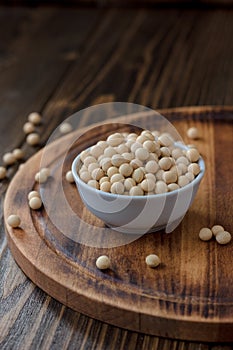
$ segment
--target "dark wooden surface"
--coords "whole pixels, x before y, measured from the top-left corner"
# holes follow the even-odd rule
[[[77,110],[100,102],[117,101],[128,101],[142,104],[155,108],[195,105],[233,105],[233,67],[232,63],[233,51],[233,12],[229,10],[197,10],[165,9],[161,10],[107,9],[73,9],[41,8],[37,9],[17,8],[10,9],[3,7],[0,11],[0,154],[22,145],[28,157],[36,151],[26,145],[22,127],[27,118],[27,114],[34,110],[42,112],[44,121],[39,130],[42,136],[42,146],[54,128],[63,120]],[[8,349],[163,349],[231,349],[233,345],[190,343],[181,341],[154,337],[127,331],[92,320],[67,308],[44,293],[26,278],[14,261],[7,246],[1,209],[0,254],[1,260],[0,292],[1,296],[0,313],[0,349]],[[1,204],[2,209],[4,196],[7,186],[17,168],[12,168],[8,173],[10,179],[0,182]],[[87,115],[80,120],[80,127],[94,122]]]

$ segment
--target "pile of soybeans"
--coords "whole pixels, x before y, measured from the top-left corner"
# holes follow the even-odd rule
[[[105,192],[122,195],[138,196],[164,193],[176,190],[189,184],[200,172],[200,168],[198,162],[201,156],[195,147],[185,147],[175,142],[169,133],[160,133],[156,131],[143,130],[140,134],[132,133],[113,133],[105,140],[98,141],[95,145],[81,152],[80,156],[81,164],[78,171],[81,179],[88,185]]]

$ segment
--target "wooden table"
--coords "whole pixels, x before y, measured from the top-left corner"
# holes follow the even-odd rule
[[[40,111],[43,116],[43,124],[38,128],[42,138],[41,146],[45,143],[52,130],[74,112],[97,103],[116,101],[127,101],[142,104],[155,109],[180,106],[199,105],[233,105],[232,81],[233,77],[233,14],[231,10],[165,9],[156,9],[48,8],[11,8],[1,7],[0,12],[1,31],[0,36],[0,155],[17,147],[21,147],[25,150],[27,158],[39,148],[28,147],[22,127],[30,111]],[[71,310],[44,293],[27,278],[16,264],[7,246],[2,214],[4,195],[10,180],[18,168],[13,166],[8,172],[9,179],[0,182],[1,206],[0,257],[1,261],[0,348],[5,349],[167,349],[232,349],[232,344],[220,344],[194,343],[150,336],[128,331],[96,321]],[[93,121],[86,117],[79,120],[79,126],[90,125]]]

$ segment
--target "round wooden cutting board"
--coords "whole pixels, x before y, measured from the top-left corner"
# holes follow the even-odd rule
[[[232,265],[233,243],[223,246],[218,245],[214,239],[209,242],[200,241],[198,235],[200,228],[220,224],[232,233],[232,166],[233,108],[209,107],[193,107],[159,111],[174,124],[186,143],[196,143],[206,163],[206,172],[194,202],[182,222],[170,235],[163,231],[147,234],[141,237],[119,234],[108,229],[83,206],[75,185],[68,183],[65,179],[66,171],[70,169],[72,161],[79,152],[114,131],[129,129],[117,123],[137,123],[148,128],[154,129],[154,120],[152,115],[144,113],[119,117],[105,125],[91,126],[89,132],[83,134],[87,129],[78,130],[53,142],[30,159],[25,164],[17,173],[10,185],[5,199],[4,210],[5,219],[12,213],[19,214],[22,221],[21,228],[13,229],[6,224],[8,240],[13,256],[26,275],[37,285],[49,294],[66,305],[93,318],[124,328],[154,335],[180,339],[214,342],[220,341],[225,342],[233,341],[233,270]],[[29,191],[39,188],[33,179],[40,166],[40,161],[51,169],[51,176],[45,185],[41,185],[40,190],[45,205],[41,210],[33,211],[29,209],[27,197]],[[111,268],[103,272],[96,268],[95,263],[98,255],[107,254],[111,261]],[[152,253],[158,254],[162,262],[158,268],[152,269],[146,266],[145,261],[146,256]],[[186,132],[190,126],[197,126],[201,134],[201,138],[194,142],[187,139]]]

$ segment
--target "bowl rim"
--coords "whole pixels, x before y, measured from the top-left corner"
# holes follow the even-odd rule
[[[150,198],[160,198],[164,196],[168,197],[188,190],[188,188],[194,187],[196,185],[200,182],[204,175],[205,171],[205,164],[204,160],[200,155],[200,157],[197,163],[200,167],[200,173],[189,183],[183,187],[177,189],[173,191],[161,193],[161,194],[142,195],[142,196],[137,195],[133,196],[121,194],[117,194],[106,192],[103,191],[90,186],[83,181],[80,177],[77,171],[77,167],[78,163],[80,160],[80,153],[73,159],[71,170],[76,184],[80,184],[79,183],[90,191],[96,194],[100,194],[107,197],[112,198],[119,198],[119,197],[126,200],[133,199],[142,200],[140,201]],[[183,144],[175,143],[177,147],[188,150],[190,147]]]

